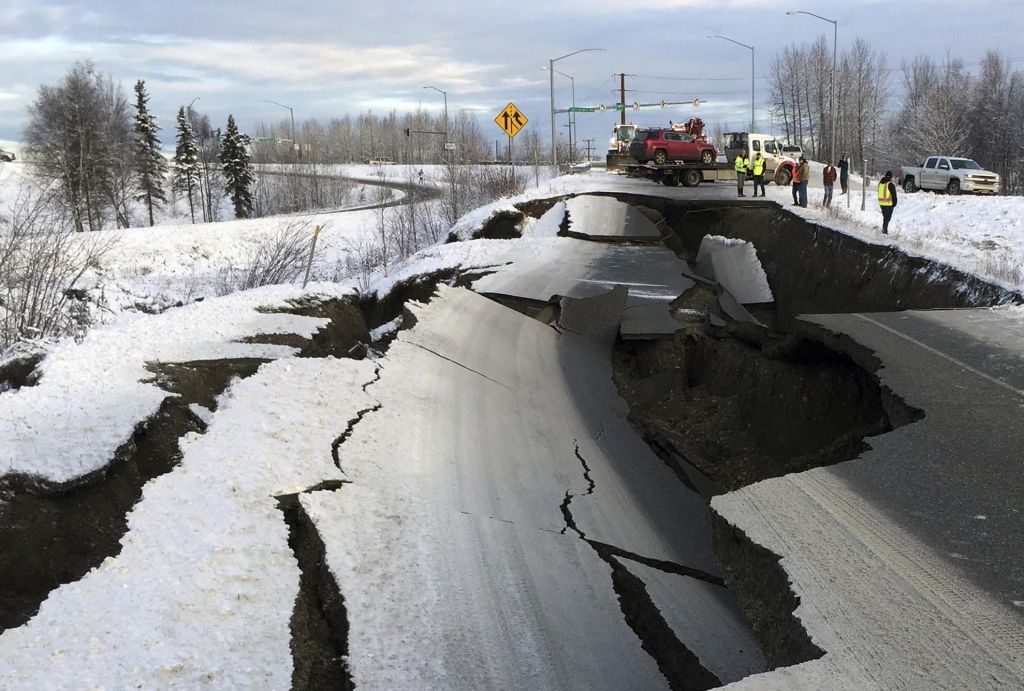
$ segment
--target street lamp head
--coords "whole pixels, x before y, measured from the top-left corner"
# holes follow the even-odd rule
[[[799,14],[797,13],[799,12],[790,10],[786,12],[786,14],[791,16],[794,15]]]

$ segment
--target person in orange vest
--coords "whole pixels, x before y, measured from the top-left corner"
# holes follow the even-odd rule
[[[878,183],[878,202],[882,213],[883,219],[882,234],[888,234],[888,227],[895,208],[898,202],[897,195],[896,186],[892,179],[892,171],[887,171]]]
[[[734,168],[736,173],[737,183],[737,188],[738,196],[745,196],[743,188],[748,169],[750,168],[750,161],[747,156],[747,150],[744,148],[734,161]]]

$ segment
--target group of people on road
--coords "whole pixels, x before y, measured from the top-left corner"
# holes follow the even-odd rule
[[[752,178],[754,191],[753,197],[758,197],[758,189],[762,190],[760,197],[765,197],[765,190],[764,177],[766,162],[759,152],[755,154],[753,159],[748,158],[747,150],[743,149],[734,162],[734,168],[736,172],[738,196],[744,196],[744,184],[747,177]]]
[[[758,197],[758,188],[765,197],[764,177],[766,162],[758,151],[752,159],[748,157],[747,149],[743,149],[734,161],[734,169],[736,173],[738,196],[744,197],[744,184],[748,177],[752,179],[754,190],[753,196]],[[831,160],[827,161],[823,171],[823,181],[824,194],[822,203],[825,208],[831,207],[835,182],[839,180],[841,188],[841,196],[849,193],[849,159],[845,154],[839,159],[838,169],[833,165]],[[878,183],[878,201],[883,217],[882,234],[888,234],[888,229],[897,201],[897,187],[893,180],[891,171],[887,171]],[[808,184],[810,176],[810,167],[805,157],[801,155],[797,164],[793,169],[792,182],[793,205],[806,208],[808,204]]]

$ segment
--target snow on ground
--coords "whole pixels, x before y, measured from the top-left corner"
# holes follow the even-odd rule
[[[37,385],[0,395],[0,473],[20,473],[42,477],[54,482],[65,482],[103,467],[113,458],[115,450],[130,437],[136,424],[151,416],[168,393],[155,385],[141,382],[154,376],[145,367],[146,363],[249,357],[273,359],[293,355],[294,349],[283,346],[238,343],[239,339],[261,333],[294,333],[308,338],[327,322],[323,319],[257,311],[262,306],[284,306],[288,300],[311,295],[338,296],[351,295],[351,290],[336,284],[312,284],[306,292],[293,285],[268,287],[173,309],[159,315],[122,315],[109,325],[92,330],[79,344],[68,338],[52,347],[40,366],[43,377]]]
[[[181,441],[184,455],[179,468],[146,484],[142,498],[130,513],[122,550],[81,579],[52,593],[32,621],[0,634],[0,687],[12,689],[161,689],[165,688],[282,689],[290,687],[292,668],[289,625],[299,584],[299,569],[288,543],[288,530],[274,497],[342,477],[331,457],[331,444],[347,421],[372,402],[362,388],[375,377],[376,365],[370,361],[295,358],[264,364],[254,376],[233,385],[223,397],[205,435],[190,435]]]

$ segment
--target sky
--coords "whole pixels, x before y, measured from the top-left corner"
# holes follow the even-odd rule
[[[574,79],[555,74],[556,108],[569,107],[573,89],[579,107],[617,103],[618,72],[627,73],[626,103],[701,100],[701,105],[629,110],[627,118],[642,125],[664,125],[698,115],[706,121],[744,130],[750,118],[750,50],[707,35],[722,35],[754,46],[757,130],[771,130],[764,75],[771,57],[788,44],[810,42],[825,34],[831,46],[833,25],[806,15],[787,16],[786,10],[801,10],[837,20],[840,52],[860,37],[884,52],[897,72],[901,61],[923,53],[941,60],[948,54],[975,63],[990,49],[998,50],[1024,70],[1019,28],[1024,22],[1024,4],[1017,0],[993,0],[980,4],[943,0],[807,2],[781,0],[521,0],[501,3],[490,0],[447,0],[441,3],[324,1],[288,2],[217,0],[134,1],[112,0],[0,0],[0,141],[19,141],[40,86],[57,83],[75,61],[88,59],[122,85],[129,96],[136,80],[144,79],[167,147],[172,144],[176,109],[190,103],[216,126],[233,113],[242,131],[253,131],[258,123],[285,123],[290,113],[268,99],[291,107],[297,122],[377,111],[443,110],[442,96],[427,85],[447,92],[449,112],[468,110],[478,113],[483,127],[504,142],[504,133],[490,121],[511,101],[517,105],[546,143],[551,140],[548,60],[586,48],[602,48],[561,59],[554,67]],[[593,138],[602,154],[618,116],[611,112],[578,115],[577,139]],[[557,116],[559,137],[565,137],[565,115]]]

